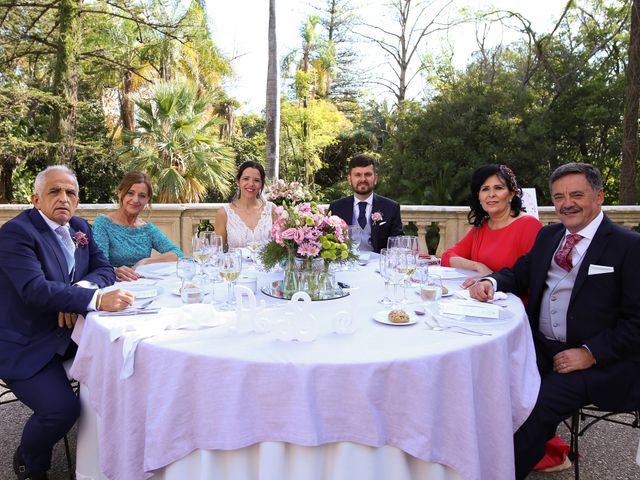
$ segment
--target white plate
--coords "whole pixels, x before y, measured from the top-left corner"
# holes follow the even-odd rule
[[[139,299],[144,299],[155,298],[163,293],[162,287],[157,286],[153,285],[143,284],[135,285],[137,284],[132,284],[128,285],[121,285],[120,288],[132,292],[135,296],[137,301]]]
[[[172,290],[171,289],[171,294],[178,296],[181,296],[181,288],[179,287]]]
[[[142,265],[136,268],[136,272],[142,275],[147,274],[158,276],[168,276],[176,274],[176,262],[161,262],[155,263]]]
[[[453,295],[453,293],[450,289],[448,292],[441,295],[441,298],[444,298],[449,297]],[[418,295],[422,294],[421,293],[419,290],[415,292]]]
[[[395,326],[404,326],[411,325],[415,324],[418,320],[417,316],[411,312],[407,312],[409,315],[409,322],[405,323],[394,323],[389,320],[388,317],[390,310],[385,310],[377,312],[373,315],[373,319],[378,322],[383,324]]]

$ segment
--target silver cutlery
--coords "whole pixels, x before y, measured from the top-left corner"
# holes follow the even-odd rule
[[[142,309],[135,308],[114,312],[101,312],[97,315],[103,317],[122,316],[132,316],[141,315],[156,314],[161,310],[157,308],[153,309]]]
[[[141,310],[143,310],[147,308],[154,300],[155,299],[151,299],[147,301],[146,301],[139,305],[132,307]]]
[[[425,316],[424,323],[427,328],[436,331],[449,331],[462,334],[474,336],[491,336],[491,333],[477,331],[462,326],[456,325],[444,325],[440,323],[435,315],[430,315],[432,321],[433,319],[433,324],[428,321],[426,314],[426,312],[418,310],[414,310],[415,313],[420,316]]]

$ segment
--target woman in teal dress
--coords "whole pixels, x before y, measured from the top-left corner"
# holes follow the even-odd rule
[[[119,209],[107,215],[101,215],[96,218],[93,228],[94,239],[114,268],[118,282],[136,280],[141,276],[134,271],[137,266],[153,263],[175,261],[183,255],[179,248],[174,244],[152,223],[141,219],[140,214],[145,208],[150,206],[152,194],[152,186],[149,177],[141,172],[134,171],[126,174],[118,187]],[[151,256],[152,250],[156,250],[160,255]]]

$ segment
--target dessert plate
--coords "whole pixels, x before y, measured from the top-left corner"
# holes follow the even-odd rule
[[[390,321],[388,317],[390,310],[382,310],[384,311],[379,311],[374,314],[373,317],[374,320],[380,323],[393,326],[406,326],[415,324],[418,320],[417,316],[412,312],[406,312],[409,316],[409,322],[403,323],[395,323]]]

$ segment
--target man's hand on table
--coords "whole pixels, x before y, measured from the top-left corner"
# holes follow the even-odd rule
[[[118,289],[98,294],[102,296],[96,304],[98,310],[110,311],[113,312],[122,310],[132,305],[135,299],[135,295],[127,290]]]
[[[596,363],[595,359],[590,351],[584,347],[580,347],[578,348],[573,348],[562,351],[556,354],[553,359],[553,368],[556,373],[569,373],[580,370],[588,369]]]
[[[480,301],[485,302],[493,299],[494,295],[494,290],[493,286],[491,282],[487,280],[482,280],[477,282],[469,288],[470,297]]]

